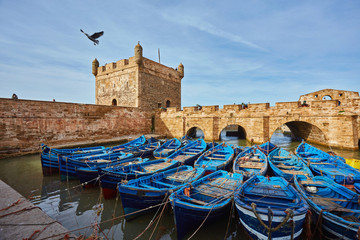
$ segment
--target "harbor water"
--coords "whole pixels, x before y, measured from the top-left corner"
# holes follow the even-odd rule
[[[59,222],[66,228],[72,231],[77,235],[82,235],[89,236],[94,233],[94,229],[99,229],[98,236],[108,239],[134,239],[138,237],[140,239],[176,239],[176,231],[172,212],[169,204],[159,219],[153,220],[155,212],[150,212],[143,215],[130,221],[126,221],[122,216],[124,215],[122,208],[120,199],[113,199],[107,200],[103,199],[101,191],[99,187],[89,188],[83,188],[77,180],[61,181],[59,175],[49,176],[43,177],[42,172],[40,158],[40,154],[24,156],[0,160],[0,173],[1,179],[40,208],[51,217]],[[247,235],[238,220],[230,215],[226,218],[211,225],[204,225],[196,234],[193,239],[246,239]],[[280,131],[276,131],[272,137],[270,142],[293,152],[300,142],[292,141],[290,135],[285,135]],[[327,147],[314,145],[325,151],[335,151],[338,155],[348,158],[360,159],[360,151],[355,151],[336,149],[331,149]],[[247,141],[233,137],[227,137],[223,135],[222,140],[231,144],[243,146],[249,145]]]

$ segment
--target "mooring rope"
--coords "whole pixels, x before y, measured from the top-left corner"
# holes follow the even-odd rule
[[[264,223],[259,215],[256,210],[256,205],[255,203],[251,203],[251,207],[253,211],[253,212],[260,223],[268,232],[268,233],[271,238],[271,233],[277,231],[283,226],[284,226],[291,216],[292,218],[293,216],[293,211],[290,209],[289,208],[285,210],[286,216],[282,222],[275,227],[273,229],[271,226],[271,222],[269,226],[268,226]]]
[[[156,229],[158,224],[160,221],[165,209],[167,204],[164,204],[161,212],[158,219],[156,224],[154,228],[152,233],[151,234],[149,238],[149,240],[151,239]],[[168,197],[167,195],[169,194],[166,194],[165,197],[166,200]]]
[[[133,214],[139,213],[145,211],[147,211],[153,208],[159,207],[163,205],[168,203],[170,201],[166,201],[166,202],[151,206],[144,209],[139,210],[131,213],[122,215],[117,217],[105,220],[99,223],[99,224],[103,224],[114,220],[120,219]],[[88,225],[88,226],[83,227],[71,230],[68,231],[63,233],[50,236],[44,237],[46,238],[42,238],[39,240],[43,240],[52,238],[62,236],[65,234],[71,233],[77,231],[92,227],[93,227],[92,225]]]
[[[162,214],[158,215],[160,208],[158,208],[152,219],[142,233],[141,233],[135,238],[133,239],[135,240],[142,236],[149,228],[161,215]],[[163,203],[165,203],[165,206],[169,201],[167,195],[168,194],[166,194],[162,202]],[[129,213],[132,214],[134,213]]]
[[[234,198],[232,195],[232,200],[230,201],[232,201],[231,205],[231,209],[230,210],[228,222],[226,232],[224,238],[224,240],[226,239],[228,232],[231,220],[234,207]]]
[[[210,215],[210,214],[212,211],[215,205],[213,205],[207,215],[203,221],[200,225],[194,232],[187,240],[189,240],[198,232],[205,222]]]

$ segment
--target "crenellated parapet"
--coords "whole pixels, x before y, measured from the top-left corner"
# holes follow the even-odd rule
[[[99,76],[111,74],[115,72],[124,70],[128,68],[132,68],[137,66],[136,65],[134,57],[132,57],[128,59],[123,59],[116,62],[108,63],[104,65],[103,66],[98,66],[97,70],[97,74],[95,76],[99,77]],[[99,65],[99,63],[97,64]]]

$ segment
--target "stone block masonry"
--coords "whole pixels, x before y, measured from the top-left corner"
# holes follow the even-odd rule
[[[25,100],[17,100],[0,98],[0,157],[23,153],[35,152],[40,150],[40,144],[43,143],[53,146],[69,144],[70,143],[75,144],[78,142],[99,142],[127,135],[140,134],[146,134],[151,132],[151,112],[145,111],[138,108],[84,104],[53,102]]]

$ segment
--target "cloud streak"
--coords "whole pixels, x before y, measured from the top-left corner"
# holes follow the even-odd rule
[[[296,101],[300,95],[326,88],[359,91],[360,61],[360,32],[358,28],[360,20],[360,2],[351,0],[344,4],[341,0],[323,1],[269,1],[265,0],[216,2],[186,0],[177,2],[159,0],[155,1],[108,1],[104,4],[94,0],[88,0],[87,4],[65,0],[60,2],[36,0],[19,4],[9,0],[0,1],[0,43],[2,47],[0,54],[0,97],[9,97],[15,92],[21,98],[47,100],[56,99],[71,102],[94,103],[95,82],[91,71],[91,63],[94,58],[98,59],[101,65],[134,56],[134,46],[141,40],[144,56],[157,61],[157,49],[161,49],[161,63],[175,69],[181,61],[185,67],[185,76],[182,81],[182,106],[190,106],[198,103],[202,105],[219,105],[246,102],[259,102]],[[88,32],[105,31],[99,45],[95,46],[80,33],[80,27]]]
[[[234,42],[239,43],[247,47],[255,49],[262,51],[266,51],[265,49],[252,42],[245,39],[241,36],[228,32],[216,27],[212,24],[211,23],[198,18],[194,16],[178,15],[173,13],[169,13],[163,12],[165,13],[162,13],[163,18],[167,20],[175,23],[181,25],[194,28],[220,38],[226,39],[226,40]]]

